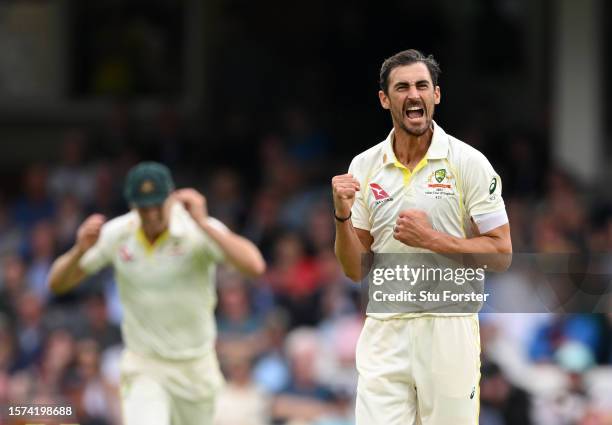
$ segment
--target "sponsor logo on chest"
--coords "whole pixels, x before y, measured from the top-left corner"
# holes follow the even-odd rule
[[[390,201],[393,201],[393,197],[390,196],[379,184],[375,183],[370,183],[370,188],[375,199],[375,205],[379,205]]]
[[[119,249],[119,259],[123,262],[132,262],[134,259],[134,255],[132,251],[125,245],[121,245]]]

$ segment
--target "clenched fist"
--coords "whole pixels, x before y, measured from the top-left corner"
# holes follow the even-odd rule
[[[77,240],[76,245],[81,252],[85,252],[95,244],[99,238],[102,225],[105,223],[106,219],[102,214],[93,214],[86,219],[79,227],[77,231]]]
[[[355,200],[355,193],[360,190],[360,183],[350,174],[344,174],[342,175],[334,176],[332,179],[333,199],[334,207],[336,215],[340,217],[348,217],[351,211],[352,206]]]
[[[431,238],[431,234],[433,229],[428,219],[427,215],[424,211],[415,209],[407,209],[400,212],[395,224],[393,237],[403,243],[413,247],[426,248],[426,244]]]

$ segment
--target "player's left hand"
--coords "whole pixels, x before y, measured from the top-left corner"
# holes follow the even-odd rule
[[[427,215],[424,211],[416,209],[407,209],[400,212],[393,230],[393,237],[397,240],[407,245],[414,247],[419,247],[424,248],[428,240],[430,239],[433,229],[428,219]]]
[[[196,223],[201,223],[208,217],[206,197],[193,188],[183,188],[175,191],[172,195],[175,200],[182,203]]]

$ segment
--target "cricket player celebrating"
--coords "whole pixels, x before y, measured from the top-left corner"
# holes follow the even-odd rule
[[[349,167],[349,173],[333,177],[332,183],[336,222],[335,251],[345,273],[355,281],[361,278],[361,255],[368,252],[379,253],[504,254],[494,267],[501,271],[508,267],[512,250],[508,221],[501,195],[500,178],[485,157],[477,150],[447,134],[433,120],[435,105],[439,104],[441,96],[438,84],[439,67],[435,60],[415,50],[407,50],[388,58],[381,67],[379,99],[383,108],[390,111],[393,128],[386,140],[356,156]],[[477,315],[473,313],[410,313],[382,314],[369,312],[357,346],[356,360],[359,377],[357,392],[356,415],[358,425],[477,425],[479,409],[480,349]]]
[[[264,272],[265,264],[259,251],[251,242],[227,229],[223,224],[207,215],[205,197],[193,189],[183,189],[173,192],[174,184],[168,168],[156,162],[142,162],[130,170],[125,185],[125,197],[132,208],[130,212],[105,223],[105,218],[97,213],[88,217],[79,228],[75,246],[55,261],[49,275],[49,287],[58,294],[77,285],[86,275],[94,273],[107,265],[113,266],[124,311],[122,333],[126,348],[121,363],[121,392],[123,420],[126,425],[196,425],[212,423],[215,394],[223,382],[214,350],[215,334],[214,311],[216,302],[215,269],[217,263],[227,261],[247,275],[255,276]]]

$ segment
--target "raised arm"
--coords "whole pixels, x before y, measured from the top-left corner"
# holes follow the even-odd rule
[[[337,175],[332,178],[332,185],[334,209],[336,217],[336,225],[335,254],[342,267],[345,274],[352,280],[356,282],[360,280],[362,276],[361,263],[362,255],[369,252],[372,242],[372,238],[369,231],[355,228],[350,218],[352,207],[355,201],[356,192],[360,190],[360,184],[351,174]]]
[[[79,262],[81,258],[98,240],[105,217],[99,214],[94,214],[87,218],[79,227],[77,233],[77,240],[74,246],[68,251],[56,259],[53,263],[48,276],[48,286],[52,292],[58,294],[63,293],[71,289],[77,285],[85,278],[86,274],[79,266]]]
[[[208,219],[206,200],[204,196],[194,189],[188,188],[176,190],[173,195],[176,200],[183,203],[194,220],[210,238],[214,240],[224,253],[227,260],[244,274],[251,277],[255,277],[264,273],[266,265],[264,260],[258,248],[249,240],[227,229],[222,229],[215,226]]]

